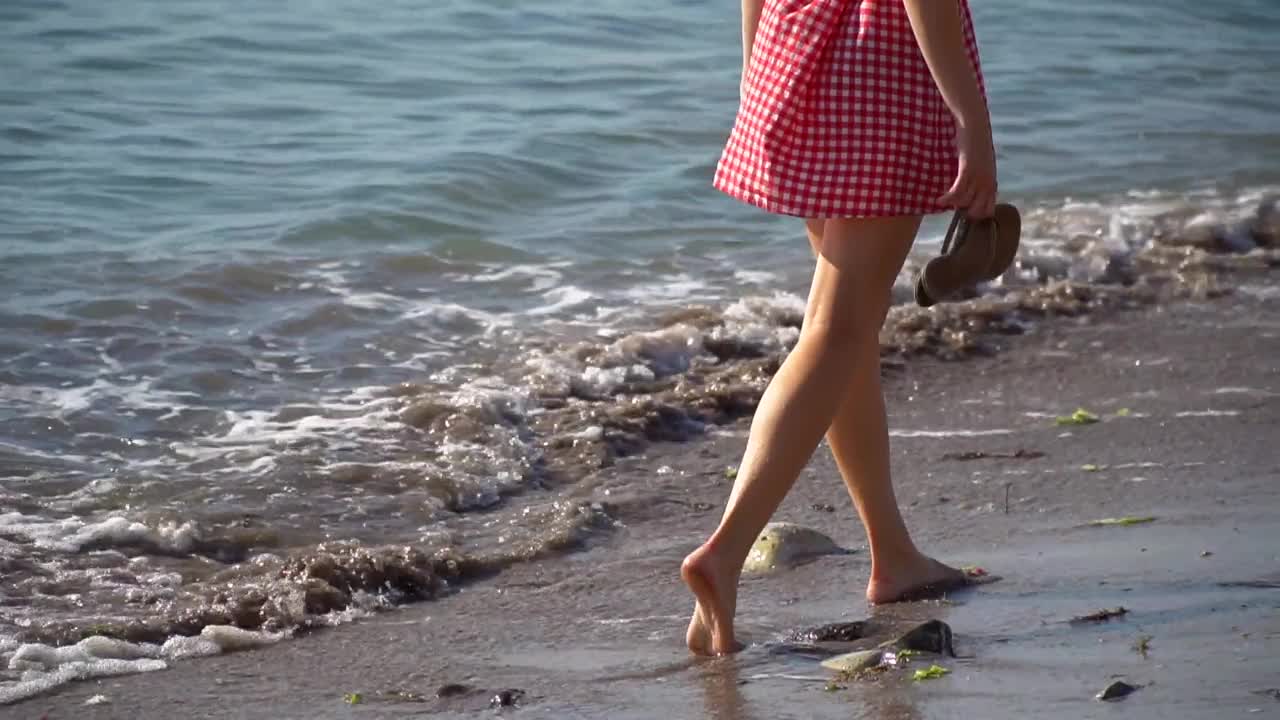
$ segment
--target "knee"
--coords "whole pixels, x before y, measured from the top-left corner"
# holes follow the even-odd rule
[[[842,362],[852,360],[858,353],[867,351],[873,347],[878,354],[879,340],[879,326],[868,322],[852,318],[846,321],[835,321],[824,319],[807,319],[802,329],[800,341],[817,352],[829,357],[840,358]]]
[[[802,323],[802,336],[809,335],[811,341],[835,351],[868,345],[878,346],[879,338],[888,310],[890,302],[887,291],[882,297],[875,293],[864,293],[839,307],[827,304],[810,304]]]

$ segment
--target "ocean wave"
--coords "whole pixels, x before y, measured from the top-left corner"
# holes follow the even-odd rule
[[[172,661],[258,647],[284,639],[298,629],[335,624],[405,603],[431,599],[467,580],[488,575],[514,563],[531,561],[580,546],[594,534],[611,530],[617,523],[602,504],[558,501],[528,508],[503,522],[493,548],[469,556],[450,547],[368,546],[353,542],[332,542],[284,555],[261,555],[200,582],[181,584],[158,600],[151,596],[143,603],[148,611],[129,618],[105,618],[97,622],[31,621],[8,636],[0,625],[0,658],[6,660],[8,673],[0,672],[0,704],[16,702],[50,690],[70,681],[165,669]],[[121,523],[109,522],[95,528],[95,538],[112,529],[117,540],[132,542],[142,533]],[[86,540],[78,532],[72,538]]]

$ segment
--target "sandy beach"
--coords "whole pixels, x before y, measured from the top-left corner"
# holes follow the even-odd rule
[[[1280,519],[1280,465],[1275,444],[1280,423],[1280,301],[1238,293],[1216,300],[1046,322],[1022,337],[1002,338],[991,355],[960,362],[923,361],[887,371],[897,486],[910,524],[927,550],[955,563],[979,565],[1003,580],[940,600],[869,609],[862,597],[868,569],[860,527],[829,458],[818,455],[777,517],[820,529],[856,554],[823,557],[792,570],[744,581],[738,618],[747,650],[732,658],[692,660],[681,644],[691,603],[674,570],[715,521],[745,434],[745,423],[729,426],[704,441],[653,446],[646,455],[623,460],[588,491],[607,508],[619,527],[557,562],[522,565],[443,598],[259,650],[179,663],[167,671],[71,685],[59,693],[0,709],[2,718],[238,718],[469,717],[488,712],[492,696],[508,688],[525,692],[503,715],[548,718],[636,718],[1261,717],[1280,717]],[[951,672],[941,679],[914,682],[909,669],[831,686],[816,657],[781,641],[791,629],[870,617],[877,640],[925,619],[941,619],[953,627],[958,658],[937,660]],[[1115,678],[1140,688],[1114,706],[1093,696]],[[1073,617],[1116,606],[1129,612],[1105,623],[1070,624]],[[1055,419],[1081,408],[1099,417],[1097,424],[1061,425]],[[660,492],[663,503],[628,503],[628,487]],[[1093,526],[1091,521],[1121,517],[1155,518],[1137,525]],[[463,685],[453,697],[434,697],[447,684]]]

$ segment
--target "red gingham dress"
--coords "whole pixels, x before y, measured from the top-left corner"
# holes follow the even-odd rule
[[[766,0],[755,36],[737,117],[715,173],[714,187],[738,199],[771,212],[810,218],[895,216],[937,213],[948,209],[935,202],[954,183],[957,167],[954,119],[935,84],[915,38],[902,0]],[[968,55],[983,88],[977,45],[967,0],[959,0]]]

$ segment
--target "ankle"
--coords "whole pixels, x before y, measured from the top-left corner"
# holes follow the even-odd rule
[[[871,552],[872,575],[896,574],[917,567],[929,560],[909,539],[905,543],[890,545],[872,545]]]
[[[720,576],[729,579],[734,579],[739,576],[749,551],[738,552],[738,548],[724,537],[717,531],[701,546],[697,549],[692,557],[696,557],[696,562]]]

